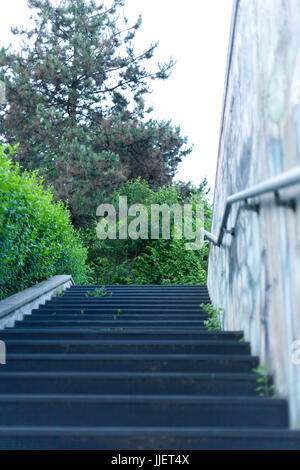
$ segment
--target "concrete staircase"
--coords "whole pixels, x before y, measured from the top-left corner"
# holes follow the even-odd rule
[[[0,331],[0,339],[7,344],[7,365],[0,367],[0,449],[177,449],[300,449],[300,432],[289,431],[288,406],[286,400],[257,396],[257,376],[252,370],[258,365],[258,358],[251,356],[249,343],[243,341],[243,332],[208,332],[204,325],[206,317],[199,304],[210,302],[206,286],[109,286],[96,297],[88,295],[95,291],[96,286],[76,286],[67,290],[63,296],[52,299],[12,328]]]

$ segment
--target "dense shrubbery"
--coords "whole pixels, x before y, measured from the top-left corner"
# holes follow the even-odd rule
[[[62,203],[55,203],[50,191],[44,189],[40,181],[35,173],[22,172],[18,165],[14,165],[11,160],[14,150],[7,146],[0,146],[0,299],[57,274],[71,274],[76,282],[87,282],[88,267],[86,265],[87,251],[83,246],[69,219],[69,213]]]
[[[198,284],[205,283],[208,250],[206,244],[198,251],[189,251],[185,249],[186,239],[174,239],[174,227],[171,222],[171,239],[147,240],[107,240],[101,241],[96,238],[96,222],[80,231],[85,244],[85,249],[70,221],[69,213],[61,202],[54,202],[52,193],[44,188],[36,173],[22,172],[19,166],[12,163],[11,158],[14,151],[10,146],[0,146],[0,299],[30,286],[55,274],[71,274],[77,283],[91,282],[97,284]],[[193,188],[184,192],[178,184],[161,187],[156,192],[150,188],[147,182],[138,179],[127,182],[113,194],[111,202],[117,207],[119,196],[127,195],[129,206],[136,203],[143,203],[147,208],[150,215],[150,204],[177,204],[202,202],[205,209],[205,227],[209,229],[211,210],[204,190],[197,191]]]
[[[124,240],[107,240],[101,241],[96,238],[96,228],[97,220],[95,223],[83,230],[82,234],[86,244],[89,248],[89,263],[93,271],[94,284],[203,284],[206,280],[208,249],[207,245],[196,251],[189,251],[185,249],[186,239],[174,239],[174,228],[171,223],[171,239],[147,240],[134,240],[130,239]],[[138,203],[144,204],[150,213],[150,204],[180,204],[184,203],[195,204],[200,201],[203,203],[205,212],[205,229],[210,230],[211,209],[207,198],[205,188],[199,191],[194,188],[186,194],[182,193],[180,186],[175,184],[162,187],[155,191],[150,188],[147,182],[138,179],[124,183],[120,190],[114,193],[111,201],[117,208],[119,196],[128,196],[128,206]]]

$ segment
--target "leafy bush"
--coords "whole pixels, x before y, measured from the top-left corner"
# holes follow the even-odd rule
[[[44,188],[36,173],[22,172],[17,164],[13,164],[11,158],[15,151],[12,147],[0,145],[0,299],[5,297],[57,274],[71,274],[76,282],[86,282],[89,270],[86,265],[87,251],[83,246],[70,221],[69,213],[61,202],[54,202],[52,193]]]
[[[209,304],[201,304],[200,306],[208,315],[208,320],[204,321],[205,326],[206,326],[209,331],[220,331],[223,329],[222,326],[223,321],[224,309],[220,308],[215,308],[212,304],[208,303]]]
[[[150,240],[150,235],[148,240],[139,239],[135,240],[130,239],[124,240],[107,240],[101,241],[96,238],[96,220],[93,225],[85,228],[82,232],[85,243],[89,248],[89,262],[94,274],[94,283],[99,284],[204,284],[206,280],[208,249],[207,245],[202,246],[200,250],[192,251],[186,250],[185,245],[188,240],[184,239],[174,239],[174,227],[171,222],[171,239]],[[205,215],[205,228],[210,231],[211,208],[206,196],[204,188],[198,191],[194,188],[188,194],[183,195],[180,186],[176,184],[164,186],[155,191],[149,187],[148,183],[139,178],[127,182],[117,191],[112,196],[111,202],[117,207],[119,196],[127,196],[128,206],[139,203],[144,204],[147,208],[150,216],[150,204],[168,204],[168,205],[188,203],[193,205],[200,201],[203,203]]]
[[[257,377],[256,381],[258,385],[255,390],[259,396],[264,397],[268,397],[276,398],[275,386],[272,381],[270,374],[268,361],[267,361],[263,364],[251,370],[255,373],[260,375]]]

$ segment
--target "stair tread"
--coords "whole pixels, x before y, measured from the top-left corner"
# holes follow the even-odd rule
[[[69,359],[72,361],[75,359],[86,359],[91,360],[93,359],[97,360],[101,359],[102,361],[108,359],[126,360],[130,359],[151,360],[155,360],[159,359],[166,360],[171,360],[184,359],[189,360],[194,359],[205,360],[209,360],[238,361],[240,360],[250,362],[258,360],[258,357],[254,356],[222,354],[146,354],[82,354],[72,354],[72,356],[65,354],[39,354],[38,356],[35,354],[21,354],[23,355],[7,353],[7,358],[23,358],[27,360],[31,358],[47,360],[48,359]]]
[[[66,378],[72,378],[76,377],[83,378],[99,378],[116,379],[120,378],[132,379],[139,378],[143,379],[160,378],[175,378],[191,379],[214,380],[218,380],[218,379],[231,381],[242,380],[249,380],[256,381],[260,374],[248,373],[204,373],[166,372],[162,373],[158,372],[129,372],[54,372],[36,372],[2,372],[0,376],[0,380],[9,378],[18,377],[24,378],[28,377],[35,378],[41,378],[48,377],[57,379]]]
[[[61,332],[62,333],[68,333],[72,334],[69,328],[60,328],[55,329],[51,328],[36,328],[33,330],[32,328],[12,329],[7,329],[1,332],[0,331],[0,336],[7,333],[11,334],[28,333],[32,332],[37,333],[43,333],[43,332],[56,334]],[[196,331],[199,336],[211,336],[216,335],[220,337],[220,338],[229,336],[239,336],[243,334],[240,332],[217,332],[209,331],[205,328],[200,328]],[[81,328],[73,330],[77,333],[92,333],[103,332],[103,327],[90,327],[88,328]],[[146,333],[147,332],[151,333],[151,330],[143,328],[130,328],[124,331],[130,331]],[[156,331],[155,334],[165,334],[169,332],[178,334],[178,330],[171,328],[165,331]],[[180,331],[184,333],[193,333],[196,329],[193,327],[188,329],[186,328]],[[115,331],[111,331],[112,334]]]
[[[231,428],[223,427],[177,427],[136,427],[128,426],[108,427],[81,426],[76,427],[68,426],[0,426],[0,434],[15,433],[21,434],[26,433],[56,434],[63,433],[73,434],[79,436],[97,433],[102,434],[105,436],[110,434],[115,435],[128,435],[133,434],[139,436],[143,434],[148,436],[155,435],[162,436],[166,433],[170,436],[201,436],[221,436],[226,435],[229,437],[238,437],[242,436],[251,438],[255,438],[259,436],[270,437],[270,438],[279,436],[294,437],[300,438],[300,430],[293,430],[284,428],[280,429],[268,428],[249,428],[235,427]]]
[[[138,340],[134,339],[114,340],[109,339],[107,340],[41,340],[30,339],[32,340],[14,340],[8,339],[6,344],[16,344],[20,345],[25,344],[52,344],[91,345],[104,344],[115,345],[125,345],[123,344],[144,345],[181,345],[185,344],[190,345],[196,345],[200,344],[206,346],[204,345],[223,346],[235,346],[239,348],[243,347],[247,348],[250,344],[245,342],[241,343],[235,341],[227,340],[229,341],[217,340],[183,340],[167,340],[163,339],[159,340]]]
[[[266,407],[286,406],[286,400],[278,398],[254,397],[223,397],[179,395],[145,395],[110,395],[68,394],[14,394],[2,394],[0,397],[0,402],[44,402],[49,403],[50,401],[55,402],[76,402],[81,403],[96,402],[115,403],[119,402],[136,404],[141,403],[154,403],[158,404],[165,403],[179,403],[194,404],[199,403],[209,405],[209,404],[236,405],[262,405]]]

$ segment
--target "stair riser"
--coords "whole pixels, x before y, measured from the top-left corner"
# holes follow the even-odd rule
[[[137,314],[125,315],[122,312],[122,320],[127,321],[145,321],[149,322],[156,321],[173,321],[177,322],[184,321],[198,321],[202,319],[206,319],[208,317],[206,315],[196,314],[185,314],[184,317],[181,315],[164,315],[154,314],[149,317],[149,315],[141,315]],[[41,313],[39,310],[35,310],[31,315],[25,316],[23,320],[24,322],[31,321],[38,321],[53,320],[54,315],[45,312]],[[89,320],[98,320],[115,321],[114,318],[117,314],[92,314],[84,313],[84,319]],[[64,320],[82,320],[82,313],[74,314],[69,313],[63,314],[57,313],[55,316],[55,321]]]
[[[211,298],[207,297],[196,296],[180,297],[173,296],[171,297],[164,297],[158,296],[156,297],[139,295],[125,296],[118,296],[114,295],[110,296],[96,297],[81,295],[77,295],[73,296],[65,294],[66,295],[54,297],[46,302],[46,303],[57,301],[75,302],[79,301],[104,302],[108,303],[110,302],[117,303],[121,302],[128,303],[134,303],[165,304],[173,305],[177,303],[189,305],[190,304],[195,304],[199,305],[202,300],[208,300]]]
[[[129,304],[138,305],[143,304],[150,305],[160,305],[162,306],[167,305],[173,306],[177,304],[185,306],[192,305],[190,306],[196,305],[198,306],[202,304],[210,303],[210,298],[208,297],[205,298],[201,297],[180,298],[176,297],[168,298],[154,298],[141,296],[119,297],[114,296],[102,297],[70,296],[65,295],[63,296],[54,297],[47,301],[46,300],[47,304],[57,302],[57,303],[62,302],[69,303],[73,304],[78,302],[82,303],[96,303],[107,304],[111,303],[115,305],[116,304]]]
[[[249,348],[243,344],[231,345],[221,345],[215,344],[205,345],[200,343],[192,345],[190,344],[165,344],[161,343],[155,344],[125,344],[125,339],[124,342],[117,344],[110,342],[103,344],[95,344],[91,343],[85,344],[71,344],[67,342],[49,344],[40,342],[37,345],[32,342],[28,344],[17,342],[13,345],[11,341],[6,342],[7,353],[12,354],[91,354],[145,354],[239,354],[249,354]]]
[[[110,321],[101,321],[93,322],[97,327],[102,328],[110,327],[108,328],[123,327],[148,328],[149,332],[153,328],[159,329],[160,328],[169,329],[174,328],[183,329],[204,328],[204,320],[200,321],[188,322],[150,321],[146,322],[138,321],[127,321],[117,317],[116,320]],[[57,321],[55,317],[53,320],[43,321],[29,320],[25,322],[16,322],[15,325],[18,329],[32,328],[73,327],[79,326],[83,328],[85,323],[84,319],[79,320],[68,321],[68,319]]]
[[[186,330],[174,332],[174,330],[165,332],[161,331],[156,332],[152,332],[148,330],[142,331],[139,329],[135,332],[127,328],[122,331],[122,333],[112,331],[103,333],[99,329],[96,331],[84,332],[78,328],[78,333],[75,328],[68,331],[59,328],[55,329],[39,330],[35,333],[32,329],[23,331],[21,330],[23,329],[1,332],[0,336],[0,340],[47,340],[86,340],[84,341],[92,340],[105,340],[109,339],[114,340],[148,340],[182,340],[217,341],[221,339],[223,341],[232,341],[238,339],[238,337],[234,335],[221,336],[217,334],[207,334],[205,329],[200,332],[202,333],[191,333],[190,331]]]
[[[104,288],[108,290],[125,292],[129,290],[134,291],[155,291],[153,292],[160,291],[164,291],[168,292],[172,291],[176,292],[181,291],[185,292],[192,291],[203,291],[208,292],[207,286],[203,285],[204,286],[190,285],[155,285],[136,285],[130,284],[132,285],[108,285],[102,286],[104,285],[82,286],[78,285],[70,287],[65,291],[70,292],[86,291]]]
[[[209,297],[209,293],[207,290],[197,289],[185,289],[181,288],[175,289],[155,289],[151,288],[147,289],[127,288],[119,289],[107,288],[105,292],[102,292],[106,295],[99,294],[103,297],[110,294],[122,296],[132,296],[136,295],[155,296],[169,297],[176,296],[180,297],[199,296],[205,296]],[[82,289],[66,290],[63,295],[80,295],[84,296],[88,293],[96,293],[96,289],[100,290],[97,287],[89,289]]]
[[[88,378],[65,378],[61,379],[51,378],[22,378],[10,379],[6,378],[0,378],[0,394],[7,394],[85,394],[92,395],[96,394],[107,395],[135,394],[142,395],[187,395],[210,396],[257,396],[256,388],[257,384],[255,380],[232,380],[228,381],[216,378],[213,380],[202,380],[190,378],[180,379],[173,379],[163,378],[155,379],[151,378],[147,379],[131,379],[127,377],[126,379]]]
[[[141,295],[129,295],[125,296],[113,295],[98,296],[76,295],[65,294],[62,296],[53,297],[51,300],[47,300],[47,303],[52,302],[59,302],[63,301],[68,302],[76,302],[80,301],[93,302],[108,302],[117,303],[121,302],[128,303],[134,302],[143,303],[168,304],[173,305],[177,303],[190,304],[198,304],[198,301],[204,299],[209,299],[208,296],[191,295],[187,296],[163,296]]]
[[[138,356],[132,359],[125,359],[123,357],[112,359],[108,359],[104,356],[100,356],[96,359],[84,358],[67,358],[62,357],[42,359],[38,357],[30,359],[20,357],[19,359],[11,358],[7,354],[7,364],[4,366],[0,366],[3,371],[22,371],[27,372],[31,371],[50,372],[150,372],[154,372],[213,373],[221,372],[222,373],[249,373],[253,369],[258,366],[258,360],[245,356],[245,359],[230,360],[225,358],[221,360],[215,360],[211,358],[200,360],[194,360],[189,358],[183,359],[149,359]]]
[[[167,324],[156,324],[150,321],[150,322],[139,323],[134,321],[132,322],[123,322],[117,320],[113,322],[103,322],[99,320],[94,321],[93,319],[89,320],[85,319],[63,320],[55,321],[54,318],[52,322],[45,322],[43,323],[31,321],[30,320],[25,323],[16,322],[16,331],[20,331],[29,328],[35,328],[40,329],[41,327],[50,328],[72,328],[76,329],[97,328],[106,328],[107,333],[109,328],[121,328],[123,327],[140,329],[139,328],[147,329],[151,331],[161,331],[173,329],[180,331],[185,330],[188,326],[179,326]],[[205,325],[203,320],[192,326],[189,327],[200,331],[204,331]]]
[[[115,436],[109,436],[104,432],[99,436],[95,433],[90,432],[85,434],[84,431],[72,435],[62,433],[58,435],[53,432],[49,431],[47,436],[43,435],[40,432],[28,431],[26,435],[21,432],[5,432],[4,436],[0,434],[0,449],[27,450],[29,449],[34,450],[75,450],[131,450],[135,451],[154,450],[181,450],[185,451],[190,450],[300,450],[300,436],[288,439],[283,437],[271,438],[266,438],[257,434],[257,438],[240,437],[228,435],[224,432],[216,438],[215,436],[203,436],[203,433],[192,437],[188,437],[183,434],[179,437],[170,437],[171,433],[160,436],[151,435],[150,431],[146,436],[142,436],[137,432],[135,436],[127,436],[128,431],[121,438],[117,432]],[[185,456],[187,452],[182,452]]]
[[[50,398],[47,402],[12,402],[6,401],[0,402],[1,425],[6,426],[34,425],[39,426],[45,425],[50,426],[146,426],[164,427],[167,422],[168,426],[227,427],[250,427],[261,428],[267,425],[271,428],[282,428],[288,425],[286,418],[286,406],[267,406],[255,404],[226,404],[221,400],[219,404],[196,403],[186,404],[178,402],[152,403],[135,403],[100,401],[73,402],[68,399],[53,403]]]
[[[129,298],[135,299],[136,298],[140,299],[143,298],[158,300],[166,300],[174,301],[174,299],[180,299],[188,301],[199,298],[211,298],[207,292],[166,292],[165,293],[161,292],[141,292],[137,291],[125,292],[120,291],[120,292],[110,290],[106,291],[104,295],[101,294],[97,296],[96,292],[92,290],[88,291],[82,292],[69,292],[65,291],[64,293],[58,294],[56,298],[79,298],[79,297],[92,299],[95,298],[103,299],[122,298],[126,299]]]
[[[118,332],[118,333],[122,332],[123,333],[127,331],[131,332],[140,331],[144,333],[149,332],[150,334],[155,333],[160,334],[172,330],[172,332],[180,334],[181,332],[192,333],[202,333],[207,332],[204,323],[194,327],[164,326],[148,326],[144,325],[136,326],[125,325],[121,323],[105,324],[104,325],[98,322],[88,321],[86,322],[62,322],[58,324],[49,325],[45,325],[44,329],[47,330],[58,331],[62,329],[68,329],[70,333],[75,332],[80,332],[86,330],[95,330],[110,334]],[[28,329],[28,327],[18,325],[14,330],[17,333]],[[30,329],[32,332],[39,331],[42,327],[38,325],[30,325]],[[1,332],[0,333],[0,337],[2,337]]]
[[[135,290],[124,292],[112,291],[108,290],[103,296],[102,294],[98,295],[92,290],[89,291],[73,292],[64,292],[63,294],[59,294],[56,298],[84,298],[93,299],[97,298],[102,299],[111,299],[115,298],[122,299],[120,298],[128,299],[130,298],[135,299],[152,298],[158,300],[167,300],[174,301],[174,299],[190,300],[204,298],[211,298],[207,292],[192,291],[188,292],[181,291],[166,292],[160,291],[156,292],[146,291],[133,291]]]
[[[54,314],[52,313],[61,314],[81,314],[82,310],[86,314],[108,314],[117,315],[119,308],[99,307],[93,307],[85,306],[73,308],[71,307],[51,307],[41,306],[38,310],[34,310],[33,313],[37,313],[41,314],[43,313]],[[138,309],[140,308],[132,309],[126,309],[121,309],[122,311],[119,315],[126,314],[138,314],[145,315],[162,314],[167,315],[180,314],[184,317],[185,314],[204,314],[201,309],[166,309],[160,308],[154,309]]]
[[[77,308],[75,309],[84,308],[91,308],[93,309],[98,308],[105,309],[108,307],[111,309],[125,309],[129,310],[133,309],[146,310],[174,310],[189,310],[189,311],[193,310],[197,312],[200,311],[204,312],[200,307],[200,302],[196,302],[192,304],[187,304],[178,302],[173,304],[167,303],[164,304],[160,302],[155,303],[153,302],[146,303],[132,302],[101,302],[81,300],[80,301],[68,302],[59,302],[51,301],[40,307],[45,309],[54,308]]]

